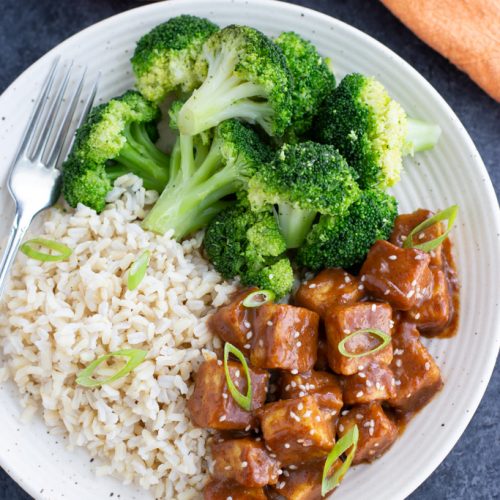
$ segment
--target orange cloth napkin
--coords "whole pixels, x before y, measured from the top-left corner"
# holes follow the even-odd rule
[[[500,0],[381,0],[384,5],[420,38],[465,72],[495,100],[500,101]]]

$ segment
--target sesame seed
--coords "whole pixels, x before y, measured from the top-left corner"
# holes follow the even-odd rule
[[[344,279],[345,283],[349,283],[351,282],[351,278],[350,277],[346,275],[345,277],[344,275]]]
[[[395,380],[395,384],[396,386],[400,386],[401,385],[401,381],[399,380]]]
[[[298,438],[297,441],[298,444],[302,444],[304,441],[304,439]]]
[[[363,415],[359,413],[356,414],[356,418],[357,420],[361,420],[363,419]]]
[[[356,395],[357,398],[361,398],[364,394],[364,392],[362,391],[358,391]]]
[[[273,322],[270,320],[268,321],[267,322],[268,327],[269,326],[273,326]]]
[[[365,383],[367,387],[372,387],[373,384],[372,383],[370,380],[366,380],[366,381]]]
[[[344,427],[341,423],[339,426],[339,432],[343,432],[344,431]]]
[[[287,384],[285,387],[285,391],[289,391],[290,389],[290,384]]]
[[[417,284],[417,280],[414,279],[411,283],[411,284],[414,288]]]
[[[319,422],[321,421],[321,419],[320,415],[317,415],[315,418],[316,421]]]
[[[244,321],[244,325],[246,328],[250,328],[251,327],[251,323],[247,321]]]
[[[387,288],[384,293],[384,295],[388,295],[390,292],[389,288],[388,290]]]
[[[363,282],[366,280],[366,275],[364,275],[362,276],[360,281]]]
[[[405,349],[400,349],[396,348],[394,351],[394,356],[398,356],[402,354],[403,354],[404,350]]]
[[[287,450],[288,449],[290,448],[290,444],[289,443],[285,443],[284,446]]]
[[[292,411],[291,410],[289,414],[291,418],[292,418],[298,422],[300,422],[300,417],[297,415]]]
[[[295,340],[296,339],[300,337],[300,333],[297,331],[295,331],[293,336]]]
[[[418,254],[413,258],[418,261],[419,261],[424,259],[424,255]]]
[[[227,416],[223,415],[219,418],[219,422],[222,422],[226,420],[226,417]]]
[[[398,358],[395,362],[395,363],[397,367],[401,367],[402,365],[402,361],[399,359]]]
[[[430,363],[428,362],[426,362],[424,366],[426,371],[428,371],[430,368]]]
[[[371,311],[374,312],[376,311],[376,306],[377,305],[373,304],[371,306]]]
[[[226,399],[228,398],[228,394],[227,393],[223,393],[222,396],[225,400]]]
[[[316,288],[317,285],[315,284],[311,284],[310,283],[309,288],[312,289]]]
[[[296,375],[298,374],[298,370],[296,369],[292,369],[291,372],[291,374]]]
[[[297,385],[298,384],[294,381],[293,381],[290,383],[291,387],[295,388]]]
[[[425,237],[425,233],[421,233],[418,235],[418,239],[420,240],[423,240]]]
[[[270,453],[270,457],[275,459],[276,457],[277,459],[277,455],[274,453]]]
[[[289,471],[285,470],[282,471],[282,472],[285,477],[289,477],[290,473],[289,475]],[[282,470],[280,469],[279,469],[280,471]]]
[[[348,329],[344,329],[343,331],[345,335],[346,334],[347,335],[351,333],[352,332]]]
[[[289,465],[288,468],[291,470],[297,470],[298,468],[296,465],[292,464],[293,465]]]
[[[366,378],[366,374],[362,372],[359,372],[358,375],[360,378]]]
[[[310,435],[315,435],[316,431],[313,429],[312,429],[309,431]]]
[[[379,444],[378,442],[374,444],[374,447],[379,447],[380,443]]]
[[[297,345],[298,348],[302,346],[302,342],[300,341],[298,341],[296,345]]]
[[[372,426],[371,428],[370,426],[369,431],[370,436],[373,436],[374,432],[374,428]]]
[[[263,347],[264,343],[262,339],[259,339],[258,343],[259,347]]]
[[[363,427],[368,428],[370,427],[370,421],[366,421],[365,423],[364,421]]]
[[[345,410],[341,412],[341,415],[344,416],[348,414],[349,414],[349,410]]]
[[[247,425],[245,428],[245,430],[246,432],[250,431],[251,427],[251,425]]]
[[[299,393],[299,397],[303,397],[307,394],[303,391],[300,391]]]
[[[255,441],[260,442],[261,441],[261,437],[257,437],[255,440]]]
[[[246,335],[246,339],[248,340],[252,338],[253,334],[252,330],[251,332],[250,330]]]
[[[358,371],[362,371],[364,370],[364,366],[362,365],[358,365]]]
[[[389,324],[390,328],[393,328],[395,323],[394,320],[390,319],[392,320],[389,320]]]
[[[390,255],[388,258],[393,261],[397,260],[397,256],[395,255]]]
[[[311,410],[307,410],[304,414],[304,418],[305,416],[306,418],[311,416],[312,412]]]
[[[382,390],[382,385],[380,384],[381,383],[377,381],[375,385],[376,385],[376,389],[380,391]]]
[[[374,450],[370,450],[369,453],[371,455],[372,455],[376,452]]]
[[[248,467],[248,463],[247,461],[243,461],[241,464],[241,467],[244,468]]]
[[[281,489],[285,486],[286,482],[284,481],[280,482],[279,482],[276,487],[277,489]]]
[[[247,344],[249,343],[245,344],[243,347],[246,349],[250,349],[251,348],[251,344]]]
[[[420,313],[416,313],[415,315],[415,319],[418,320],[421,316],[421,314]]]
[[[217,360],[217,364],[220,366],[222,366],[222,364],[223,364],[221,360]]]
[[[226,496],[226,500],[233,500],[233,497],[232,496],[228,496],[227,498]]]
[[[414,290],[410,290],[406,295],[407,298],[411,298],[415,293],[415,291]]]
[[[237,369],[235,373],[235,374],[236,377],[240,377],[241,375],[241,373],[239,369]]]
[[[361,283],[358,287],[358,290],[363,290],[364,288],[364,287]]]
[[[225,470],[232,470],[232,466],[231,465],[227,465],[226,467],[225,465]]]

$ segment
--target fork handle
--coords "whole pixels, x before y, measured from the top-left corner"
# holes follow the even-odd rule
[[[9,273],[22,240],[33,218],[33,214],[27,212],[19,209],[18,207],[15,214],[11,229],[5,249],[0,261],[0,300],[6,285]]]

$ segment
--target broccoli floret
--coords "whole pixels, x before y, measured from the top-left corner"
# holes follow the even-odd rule
[[[408,118],[402,106],[390,97],[381,83],[374,78],[358,74],[350,74],[345,77],[334,91],[326,98],[315,119],[315,136],[318,141],[335,146],[359,175],[359,183],[362,188],[376,187],[385,188],[393,185],[399,181],[402,167],[402,157],[413,152],[431,148],[437,143],[440,135],[440,128],[436,125],[427,124],[423,122],[415,122]]]
[[[315,224],[309,233],[303,246],[298,250],[297,257],[298,263],[313,270],[319,270],[323,268],[336,267],[350,268],[361,263],[371,247],[377,240],[386,239],[390,236],[397,213],[397,203],[394,197],[378,189],[363,191],[360,198],[351,205],[347,214],[343,216],[322,216],[317,224]]]
[[[206,39],[220,29],[215,24],[206,19],[188,15],[181,15],[157,26],[139,40],[131,61],[133,69],[137,79],[137,89],[148,99],[158,103],[164,100],[168,93],[175,90],[189,92],[201,84],[206,74],[199,72],[200,68],[195,68],[197,58]]]
[[[291,77],[282,50],[262,33],[250,27],[231,25],[212,35],[204,44],[196,67],[207,67],[207,76],[200,87],[194,91],[180,111],[178,123],[181,134],[195,135],[215,126],[227,119],[236,118],[252,123],[258,123],[269,135],[276,136],[282,135],[291,118]]]
[[[284,54],[293,79],[292,92],[291,91],[293,112],[291,125],[288,127],[286,135],[288,140],[292,137],[299,137],[306,133],[311,127],[313,117],[316,113],[318,108],[327,95],[335,88],[335,78],[326,61],[322,58],[313,44],[293,32],[283,32],[274,42],[281,48]]]
[[[296,248],[301,245],[318,214],[344,214],[352,202],[358,198],[360,190],[355,180],[355,173],[348,165],[342,156],[332,146],[319,144],[311,141],[292,145],[284,144],[271,161],[262,166],[249,183],[248,198],[253,208],[259,210],[266,207],[275,206],[280,229],[289,248]]]
[[[252,129],[236,120],[229,120],[222,123],[215,129],[210,147],[203,141],[211,135],[193,137],[181,134],[173,150],[169,182],[156,203],[143,222],[144,228],[162,234],[171,229],[178,240],[206,225],[217,212],[224,209],[227,204],[223,199],[227,196],[233,194],[246,185],[248,179],[261,164],[269,159],[269,151]]]
[[[238,204],[219,214],[212,220],[207,229],[204,240],[204,246],[208,257],[216,269],[227,279],[239,276],[243,285],[256,286],[262,289],[272,289],[279,298],[290,292],[293,284],[293,271],[289,260],[284,253],[286,249],[286,244],[279,230],[272,212],[252,212],[247,205]]]
[[[161,192],[168,180],[169,156],[158,149],[152,141],[151,134],[154,139],[157,133],[155,125],[160,117],[160,111],[157,106],[149,102],[137,92],[131,91],[94,108],[76,133],[75,141],[69,156],[63,165],[63,193],[67,202],[74,208],[78,203],[82,203],[100,212],[105,206],[105,196],[112,186],[112,181],[124,174],[133,173],[142,178],[145,189],[153,189]]]

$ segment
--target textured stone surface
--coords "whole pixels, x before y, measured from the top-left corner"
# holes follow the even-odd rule
[[[291,2],[324,12],[355,26],[383,43],[400,55],[424,75],[452,107],[468,130],[480,152],[492,178],[498,194],[500,188],[500,168],[497,163],[500,156],[500,106],[487,96],[466,76],[416,38],[381,5],[371,0],[298,0]],[[111,15],[142,4],[131,0],[81,0],[70,2],[46,0],[3,0],[0,4],[0,45],[2,49],[2,70],[0,74],[0,92],[4,90],[21,72],[47,51],[67,37],[92,24]],[[414,500],[491,499],[500,498],[499,472],[500,468],[500,427],[498,423],[500,384],[500,368],[498,364],[484,398],[471,423],[451,453],[432,475],[410,498]],[[0,500],[22,500],[30,498],[0,469]]]

